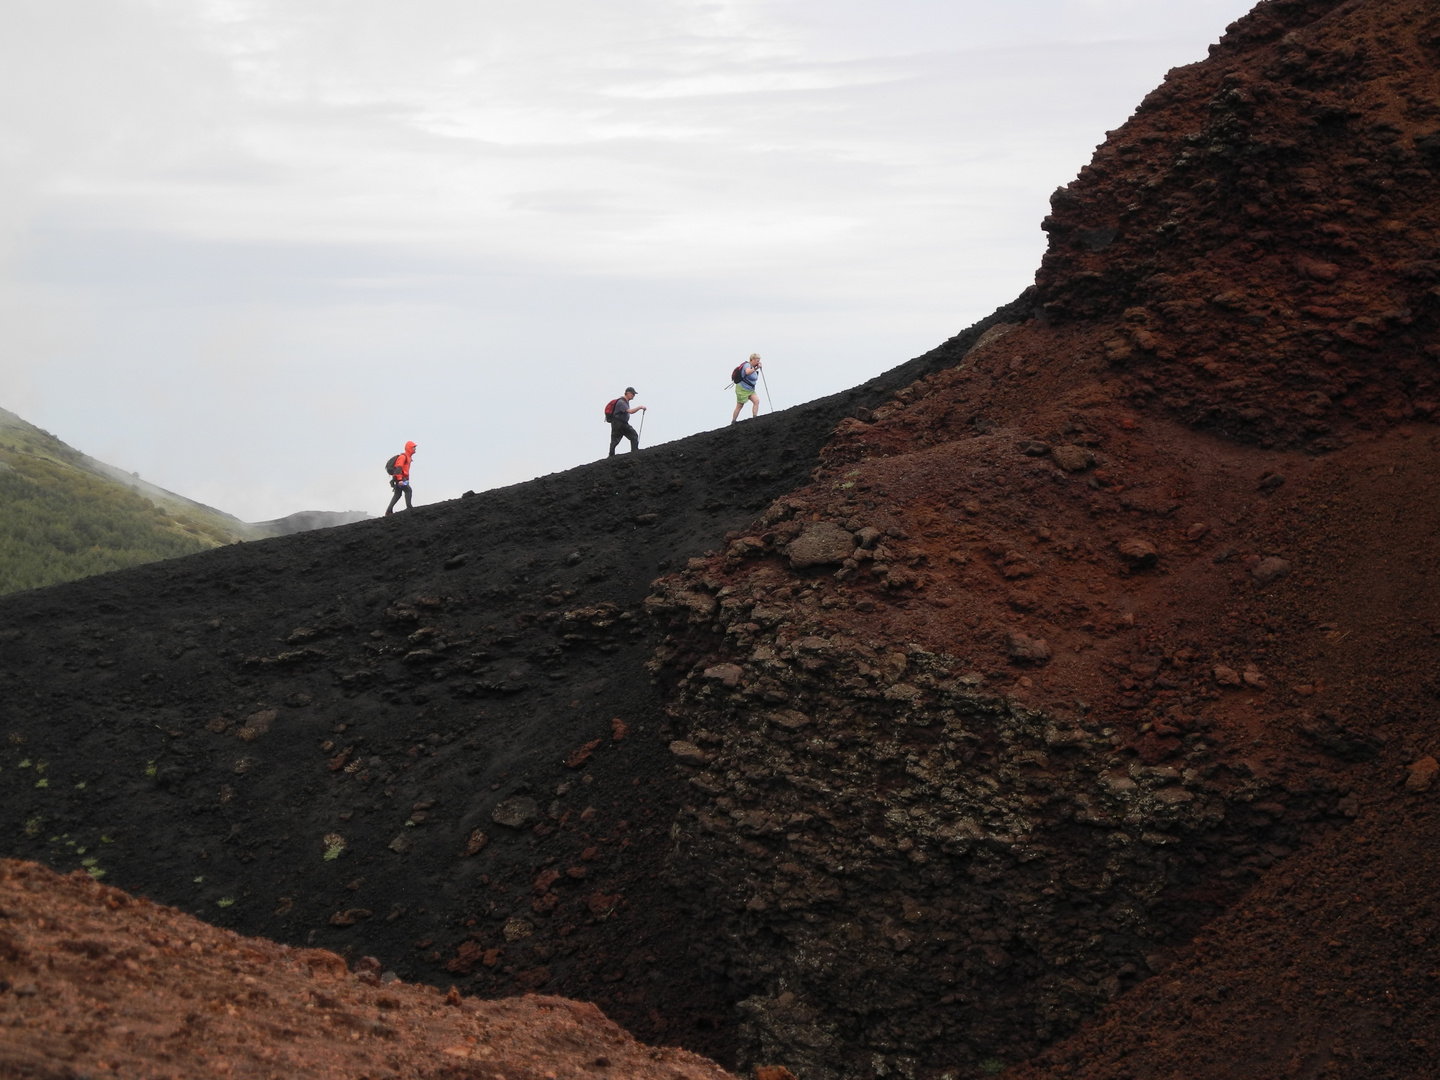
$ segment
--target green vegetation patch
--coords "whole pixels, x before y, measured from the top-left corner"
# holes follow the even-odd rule
[[[117,485],[39,458],[28,457],[0,448],[0,492],[7,513],[0,517],[0,594],[48,585],[157,560],[195,553],[218,545],[219,539],[186,531],[183,521],[171,517],[144,498]]]
[[[40,587],[154,561],[187,555],[242,539],[243,522],[230,527],[225,515],[177,496],[160,500],[164,506],[104,471],[112,468],[94,461],[47,433],[0,408],[0,496],[6,511],[0,518],[0,594]]]

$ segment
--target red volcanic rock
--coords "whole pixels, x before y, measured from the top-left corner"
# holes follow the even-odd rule
[[[1314,281],[1333,282],[1339,275],[1339,267],[1335,264],[1301,255],[1295,258],[1295,268],[1301,277]]]
[[[1220,685],[1237,687],[1241,685],[1241,677],[1234,669],[1224,665],[1217,665],[1213,670],[1215,681]]]
[[[1118,542],[1117,548],[1121,555],[1133,566],[1140,568],[1152,566],[1158,561],[1158,553],[1154,545],[1149,541],[1139,537],[1130,537]]]
[[[1007,635],[1006,642],[1007,653],[1013,660],[1037,663],[1043,663],[1051,659],[1052,651],[1046,640],[1033,638],[1018,632],[1013,632]]]
[[[1440,772],[1440,765],[1433,756],[1428,755],[1407,766],[1407,775],[1405,785],[1407,791],[1419,793],[1428,791],[1432,785],[1436,777]]]
[[[181,913],[99,884],[80,871],[64,877],[34,864],[0,860],[0,1011],[0,1076],[297,1076],[324,1078],[507,1075],[516,1078],[592,1074],[603,1057],[612,1076],[722,1080],[730,1075],[708,1060],[682,1050],[649,1048],[636,1041],[591,1004],[533,995],[492,1002],[394,980],[377,986],[378,960],[357,960],[353,974],[341,957],[323,950],[293,948],[215,928]]]
[[[1044,226],[1051,240],[1037,277],[1037,300],[1049,319],[1094,331],[1092,354],[1126,371],[1126,388],[1135,406],[1267,445],[1331,448],[1362,430],[1411,418],[1435,381],[1435,357],[1425,350],[1437,309],[1436,232],[1440,210],[1440,117],[1435,114],[1434,8],[1421,0],[1272,0],[1235,24],[1208,61],[1173,70],[1070,184],[1056,192]],[[1336,407],[1307,405],[1306,396],[1318,392]]]
[[[788,552],[791,566],[796,569],[826,564],[838,564],[851,555],[857,543],[851,533],[832,523],[820,522],[810,526],[789,545]]]
[[[1272,556],[1261,559],[1251,570],[1251,575],[1256,584],[1264,585],[1288,576],[1292,569],[1290,562],[1282,558]]]

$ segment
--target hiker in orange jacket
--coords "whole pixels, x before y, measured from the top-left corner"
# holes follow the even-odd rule
[[[415,442],[407,440],[403,452],[395,457],[389,467],[392,471],[390,481],[393,492],[391,501],[385,512],[385,516],[390,516],[403,493],[406,510],[412,509],[412,492],[410,484],[410,469],[417,447]]]

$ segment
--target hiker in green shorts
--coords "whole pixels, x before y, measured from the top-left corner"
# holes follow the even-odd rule
[[[737,402],[732,417],[731,424],[735,424],[744,405],[749,400],[752,405],[752,418],[758,417],[759,401],[756,386],[762,365],[760,355],[752,352],[748,361],[737,369],[735,383]]]

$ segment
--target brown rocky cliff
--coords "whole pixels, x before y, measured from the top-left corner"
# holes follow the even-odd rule
[[[1412,844],[1434,832],[1430,789],[1404,780],[1435,753],[1437,651],[1440,439],[1431,423],[1437,362],[1437,24],[1430,5],[1378,0],[1368,3],[1266,3],[1232,28],[1209,61],[1176,71],[1056,200],[1032,318],[994,329],[965,357],[838,426],[811,487],[780,500],[716,554],[659,583],[647,606],[670,634],[653,667],[671,686],[675,764],[695,793],[679,825],[671,876],[711,934],[699,947],[712,968],[748,988],[741,1060],[785,1060],[817,1078],[991,1070],[1032,1057],[1109,1006],[1102,1035],[1065,1044],[1045,1058],[1057,1074],[1116,1075],[1120,1055],[1141,1052],[1157,1075],[1201,1067],[1196,1048],[1210,1042],[1208,1076],[1355,1059],[1385,1063],[1374,1075],[1407,1075],[1438,1035],[1420,971],[1434,960],[1428,931],[1417,931],[1412,980],[1364,979],[1345,992],[1359,956],[1391,957],[1385,934],[1422,916]],[[1336,946],[1318,943],[1297,911],[1343,922],[1332,891],[1375,909]],[[1408,1041],[1365,1027],[1361,1013],[1383,992]],[[1169,1025],[1181,1010],[1194,1027],[1188,1043],[1135,1019],[1131,997]],[[1319,1040],[1339,1001],[1357,1011],[1339,1052]],[[1250,969],[1256,993],[1221,992],[1203,970]],[[1241,1024],[1271,981],[1289,1009]]]
[[[1435,413],[1436,312],[1440,307],[1440,181],[1440,14],[1425,2],[1337,3],[1332,0],[1271,0],[1231,27],[1208,62],[1172,71],[1124,127],[1113,133],[1073,184],[1056,191],[1044,226],[1051,240],[1037,277],[1039,309],[1053,321],[1105,329],[1091,351],[1121,372],[1130,398],[1187,422],[1266,445],[1332,448],[1350,431]]]

